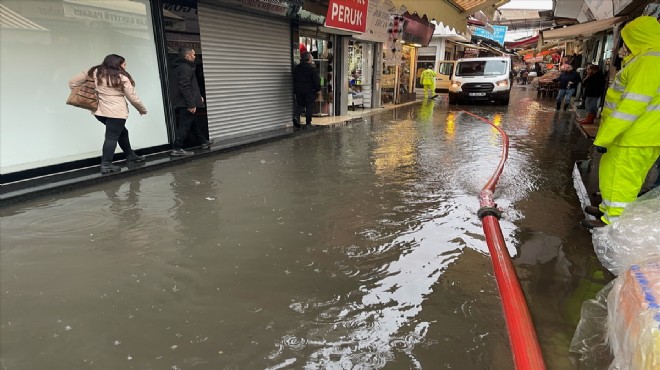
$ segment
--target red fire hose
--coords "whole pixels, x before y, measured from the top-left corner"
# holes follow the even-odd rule
[[[496,129],[502,135],[502,154],[496,170],[480,193],[480,208],[478,214],[482,222],[488,248],[490,253],[505,317],[514,362],[516,370],[542,370],[546,369],[539,344],[527,305],[517,276],[506,246],[499,223],[500,212],[493,199],[494,190],[501,174],[508,155],[509,140],[505,132],[492,122],[480,116],[462,110],[460,111],[487,123]]]

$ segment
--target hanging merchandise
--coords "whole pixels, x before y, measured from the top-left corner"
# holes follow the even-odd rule
[[[401,55],[402,48],[402,44],[400,41],[402,37],[404,18],[397,15],[392,17],[388,27],[388,38],[384,52],[385,52],[384,59],[385,65],[395,65],[401,63],[402,53]]]

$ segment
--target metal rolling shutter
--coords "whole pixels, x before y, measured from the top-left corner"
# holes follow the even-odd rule
[[[292,84],[290,32],[290,24],[288,19],[278,19],[248,14],[226,9],[212,8],[200,5],[198,9],[207,104],[209,133],[211,138],[228,139],[277,129],[291,123],[292,115]]]

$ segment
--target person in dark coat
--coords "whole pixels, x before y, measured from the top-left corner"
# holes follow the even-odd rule
[[[178,119],[178,126],[173,144],[171,156],[185,156],[192,155],[193,153],[182,149],[183,143],[189,131],[199,140],[202,148],[209,148],[212,142],[203,135],[195,123],[195,114],[198,107],[204,107],[204,102],[196,76],[195,72],[196,68],[195,61],[196,55],[193,49],[184,47],[179,49],[179,56],[173,63],[170,83],[171,101]]]
[[[585,107],[588,113],[587,117],[583,120],[579,124],[593,124],[597,114],[599,99],[605,94],[605,77],[597,65],[590,65],[587,69],[587,74],[582,83],[584,89],[585,103]]]
[[[301,61],[294,69],[293,75],[294,79],[294,91],[296,99],[296,105],[294,114],[293,123],[296,128],[302,127],[299,120],[303,108],[305,109],[306,123],[306,127],[310,127],[312,123],[313,106],[316,99],[317,92],[321,90],[320,81],[320,77],[312,59],[312,54],[308,52],[302,54]]]
[[[556,102],[556,109],[558,110],[561,108],[562,100],[564,100],[563,110],[566,111],[570,102],[571,97],[573,96],[576,90],[577,85],[581,82],[581,76],[571,68],[570,65],[564,65],[559,77],[554,79],[553,82],[558,82],[559,86],[559,91]]]

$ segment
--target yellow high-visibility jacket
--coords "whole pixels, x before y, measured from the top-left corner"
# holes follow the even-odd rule
[[[660,24],[655,17],[643,16],[630,22],[622,31],[622,37],[632,55],[624,60],[624,67],[618,72],[612,85],[607,91],[602,114],[602,122],[593,145],[605,147],[612,145],[628,147],[639,147],[660,146]]]
[[[431,69],[425,69],[420,76],[420,83],[423,85],[434,85],[435,83],[436,76],[436,72]]]

